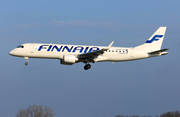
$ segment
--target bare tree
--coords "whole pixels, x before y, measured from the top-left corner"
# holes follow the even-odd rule
[[[114,117],[126,117],[122,115],[121,115],[117,115]]]
[[[180,115],[179,111],[172,111],[174,112],[169,112],[161,114],[160,117],[180,117]]]
[[[130,116],[118,115],[114,116],[117,117],[140,117],[137,115]]]
[[[24,110],[24,109],[19,110],[19,111],[16,115],[16,117],[53,117],[54,115],[53,111],[50,107],[44,106],[44,109],[40,104],[39,106],[35,105],[31,106],[28,107],[28,108]]]

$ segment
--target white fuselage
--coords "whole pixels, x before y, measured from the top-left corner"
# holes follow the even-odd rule
[[[47,44],[29,43],[23,44],[19,46],[13,50],[9,53],[10,55],[19,57],[23,57],[27,60],[26,61],[25,65],[28,65],[28,58],[40,58],[55,59],[59,59],[61,60],[61,64],[66,65],[71,65],[76,63],[81,62],[85,63],[84,69],[87,70],[91,68],[90,62],[97,62],[108,61],[117,62],[134,60],[152,57],[164,55],[168,53],[169,52],[164,52],[169,49],[161,49],[161,47],[164,37],[166,29],[166,27],[159,27],[159,29],[143,44],[139,46],[133,48],[119,47],[112,47],[112,46],[114,42],[113,40],[107,47],[103,46],[96,46],[76,45],[56,44]]]
[[[64,55],[74,55],[77,57],[79,54],[88,53],[99,50],[106,47],[100,46],[93,46],[75,45],[57,44],[42,44],[32,43],[28,43],[26,44],[22,44],[23,48],[16,48],[10,52],[10,54],[16,56],[20,57],[39,58],[55,59],[59,59],[62,60]],[[109,61],[116,62],[133,60],[145,58],[150,57],[147,53],[148,52],[144,51],[140,50],[140,51],[133,48],[117,47],[112,47],[108,50],[107,50],[101,55],[94,59],[95,62],[105,61]]]

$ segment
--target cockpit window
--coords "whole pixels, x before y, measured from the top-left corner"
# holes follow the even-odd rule
[[[24,46],[23,45],[19,45],[19,46],[16,47],[18,48],[24,48]]]

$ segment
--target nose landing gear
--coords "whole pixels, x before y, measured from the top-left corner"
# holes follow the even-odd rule
[[[28,62],[25,62],[26,67],[28,64]]]
[[[28,63],[28,59],[30,59],[28,57],[24,57],[25,61],[26,60],[25,64],[27,67]]]
[[[87,70],[91,68],[91,65],[90,64],[86,64],[84,67],[85,70]]]

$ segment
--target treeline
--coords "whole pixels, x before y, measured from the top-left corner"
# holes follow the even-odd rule
[[[18,113],[17,112],[16,117],[54,117],[54,113],[52,109],[51,108],[51,107],[44,106],[44,107],[40,105],[32,105],[34,106],[30,106],[26,109],[20,109]],[[180,117],[180,115],[179,111],[171,111],[173,112],[168,112],[164,113],[159,116],[155,116],[158,117]],[[151,116],[140,116],[136,115],[128,116],[121,115],[117,115],[113,117],[153,117]]]
[[[171,111],[173,112],[168,112],[164,113],[159,116],[155,116],[158,117],[180,117],[180,115],[179,111]],[[141,116],[135,115],[131,116],[117,115],[114,117],[152,117],[150,116]]]

